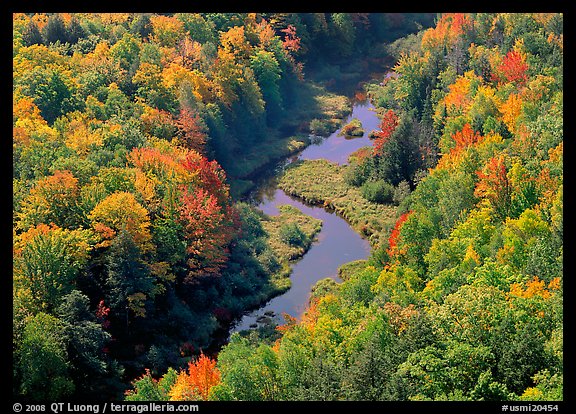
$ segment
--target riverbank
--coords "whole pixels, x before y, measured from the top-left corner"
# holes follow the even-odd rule
[[[305,122],[300,121],[300,128],[308,129],[308,135],[288,136],[281,145],[268,144],[262,153],[254,154],[253,164],[254,172],[243,179],[234,180],[236,193],[263,213],[259,215],[262,226],[269,235],[265,243],[274,250],[276,258],[284,254],[282,269],[271,274],[264,294],[259,294],[259,306],[249,306],[240,318],[236,318],[230,333],[238,332],[244,335],[256,330],[260,336],[274,335],[274,327],[285,322],[282,317],[286,313],[297,318],[308,305],[313,287],[322,279],[331,279],[336,283],[340,282],[341,267],[347,263],[367,259],[372,248],[379,245],[381,235],[387,235],[395,220],[395,207],[372,203],[363,198],[358,189],[349,187],[343,180],[344,165],[350,156],[360,149],[371,145],[370,133],[378,128],[380,116],[360,88],[346,96],[328,92],[326,88],[316,85],[313,89],[316,109],[321,108],[320,112],[307,112],[300,108],[299,113],[306,118]],[[322,220],[322,231],[316,235],[317,242],[299,249],[281,242],[281,226],[286,231],[286,218],[300,214]],[[287,170],[297,167],[299,159],[314,160],[311,170],[302,174],[302,182],[284,192],[278,184],[279,180],[287,180],[284,170],[287,164],[295,164]],[[347,125],[353,125],[363,132],[355,137],[344,131]],[[303,197],[299,189],[305,191],[308,186],[314,197]],[[316,177],[318,182],[311,186],[306,177]],[[278,159],[270,158],[268,162],[263,161],[271,154],[280,155]]]
[[[341,204],[337,202],[333,205],[323,203],[313,199],[304,197],[291,197],[277,185],[284,177],[281,171],[258,182],[259,191],[252,194],[251,202],[268,217],[282,216],[288,204],[297,211],[322,220],[323,224],[321,232],[317,236],[318,242],[314,243],[302,259],[294,262],[291,268],[291,288],[280,295],[276,295],[262,307],[245,313],[234,327],[235,332],[256,328],[259,333],[267,336],[275,325],[285,323],[280,317],[285,313],[297,318],[307,306],[312,288],[321,280],[327,278],[339,283],[340,267],[351,261],[364,260],[370,255],[371,246],[367,238],[377,239],[377,225],[380,219],[394,214],[394,208],[367,202],[361,196],[355,188],[349,189],[343,181],[340,163],[345,163],[350,155],[356,152],[358,148],[371,144],[367,132],[377,128],[379,118],[372,105],[366,100],[351,100],[353,111],[341,122],[342,126],[356,118],[366,129],[361,138],[349,139],[341,135],[341,130],[337,129],[328,137],[318,140],[290,160],[292,164],[298,159],[321,159],[314,163],[305,165],[321,165],[331,167],[320,171],[313,168],[308,176],[318,178],[318,186],[328,185],[333,193],[342,190],[342,197],[349,191],[355,194],[350,207],[357,203],[363,211],[374,209],[369,226],[363,227],[371,230],[361,235],[362,225],[352,226],[349,219],[353,216],[346,213],[350,208],[340,210]],[[282,235],[271,231],[267,243],[271,244]],[[325,201],[334,194],[320,194]],[[305,187],[309,184],[305,179],[301,184]],[[311,186],[312,191],[317,192],[317,186]],[[357,225],[362,220],[356,220]]]
[[[323,221],[307,215],[292,205],[282,205],[278,207],[280,214],[272,216],[266,214],[262,214],[262,225],[268,236],[268,243],[278,259],[281,266],[281,270],[275,274],[271,275],[271,283],[275,288],[273,296],[280,294],[289,289],[291,285],[290,278],[291,270],[290,265],[304,256],[311,246],[316,236],[321,231]]]
[[[262,176],[270,173],[277,164],[296,155],[313,144],[314,138],[326,138],[345,125],[347,119],[353,111],[354,103],[366,99],[366,92],[363,87],[367,82],[384,77],[393,64],[393,60],[388,56],[383,57],[379,56],[358,60],[346,60],[334,65],[325,62],[319,67],[309,69],[307,78],[294,93],[296,103],[286,110],[286,116],[269,130],[269,138],[240,158],[227,162],[221,159],[221,164],[226,171],[229,178],[231,194],[234,199],[241,199],[257,188]],[[367,133],[372,130],[363,125]]]
[[[394,225],[396,218],[396,206],[389,204],[378,204],[365,199],[358,188],[348,185],[343,178],[348,166],[334,163],[323,159],[318,160],[302,160],[288,166],[279,180],[278,185],[288,194],[301,199],[308,203],[325,207],[333,210],[342,217],[363,237],[368,239],[372,247],[378,246],[383,239],[387,237],[389,231]]]
[[[352,111],[352,103],[349,97],[328,91],[323,85],[306,81],[298,91],[299,104],[292,109],[287,117],[274,129],[270,129],[270,135],[277,137],[263,142],[251,151],[241,156],[241,162],[222,163],[229,178],[232,197],[238,199],[246,195],[256,187],[258,178],[275,164],[300,152],[312,143],[310,136],[326,137],[341,127],[345,119]]]

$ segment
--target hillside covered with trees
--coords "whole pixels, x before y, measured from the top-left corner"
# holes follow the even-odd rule
[[[346,98],[332,90],[337,78],[361,79],[364,73],[392,58],[384,50],[384,45],[433,22],[434,14],[259,13],[14,13],[13,24],[13,395],[30,400],[53,400],[71,397],[119,399],[141,374],[170,377],[192,359],[209,368],[213,362],[198,358],[236,315],[289,288],[289,262],[306,251],[319,227],[317,222],[288,208],[280,217],[267,217],[239,199],[254,186],[253,176],[273,161],[290,155],[309,143],[309,133],[333,131],[350,109]],[[359,65],[343,67],[341,63],[358,61]]]
[[[372,240],[374,247],[370,259],[347,267],[341,283],[323,279],[314,289],[308,309],[299,321],[289,317],[273,336],[235,334],[214,360],[204,356],[191,361],[187,370],[166,373],[159,381],[146,374],[138,380],[128,398],[239,400],[386,400],[563,401],[563,14],[491,13],[467,14],[440,14],[434,27],[392,43],[387,49],[398,56],[393,75],[367,86],[367,91],[381,113],[380,130],[375,132],[372,147],[359,151],[343,169],[339,187],[366,188],[361,192],[370,202],[397,203],[396,223]],[[287,170],[291,192],[323,204],[331,201],[330,189],[306,184],[318,167],[327,172],[327,164],[305,161]],[[378,188],[393,199],[375,197]]]
[[[328,401],[563,401],[563,13],[554,13],[82,13],[14,13],[13,18],[13,396],[26,400],[101,399],[105,400]],[[369,146],[356,151],[344,166],[321,160],[295,162],[281,172],[278,185],[291,195],[334,210],[371,244],[370,258],[340,267],[341,282],[326,278],[315,285],[302,318],[289,316],[273,329],[234,333],[224,346],[219,340],[236,317],[290,288],[290,267],[314,243],[323,223],[287,205],[278,216],[268,216],[251,205],[246,197],[270,166],[310,144],[311,136],[325,136],[339,128],[351,109],[343,84],[357,85],[372,76],[362,87],[381,119]]]

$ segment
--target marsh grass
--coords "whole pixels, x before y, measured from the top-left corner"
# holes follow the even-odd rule
[[[254,175],[274,162],[281,159],[287,158],[301,151],[311,142],[309,136],[300,134],[262,143],[262,144],[247,154],[240,156],[237,162],[230,164],[228,168],[227,173],[230,178],[230,188],[231,196],[236,199],[252,190],[255,185],[253,178]]]
[[[305,160],[294,163],[287,168],[279,181],[279,187],[288,194],[302,199],[306,202],[313,205],[321,205],[334,211],[349,222],[352,227],[363,237],[368,239],[372,247],[376,247],[386,238],[396,219],[396,207],[391,204],[380,204],[368,201],[362,195],[359,189],[348,185],[344,180],[343,175],[348,167],[339,165],[325,160]]]
[[[282,205],[278,207],[280,214],[275,216],[264,216],[263,223],[263,227],[269,235],[269,243],[272,249],[284,264],[289,264],[300,258],[307,252],[315,238],[316,234],[322,229],[322,221],[314,218],[303,213],[296,207],[289,205]],[[283,236],[284,232],[290,228],[297,228],[302,236],[299,243],[292,243]]]
[[[338,276],[344,281],[349,279],[353,275],[359,272],[364,269],[367,265],[368,261],[366,260],[355,260],[341,265],[338,269]]]

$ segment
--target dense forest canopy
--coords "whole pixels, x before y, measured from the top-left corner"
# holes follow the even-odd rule
[[[562,14],[511,14],[442,14],[434,26],[415,39],[402,39],[396,47],[400,52],[393,76],[367,88],[372,99],[381,108],[382,120],[371,149],[358,153],[344,174],[351,187],[403,185],[409,193],[399,201],[397,220],[386,238],[378,240],[369,262],[351,272],[341,284],[325,283],[300,322],[279,326],[282,336],[274,341],[236,336],[217,358],[221,381],[211,389],[213,400],[562,400],[563,396],[563,116]]]
[[[563,400],[563,17],[562,13],[174,13],[14,13],[13,22],[13,395],[34,400],[80,397],[145,400]],[[357,152],[342,170],[342,185],[366,199],[361,205],[394,205],[394,226],[376,218],[363,231],[374,246],[369,260],[351,269],[341,283],[320,282],[301,321],[289,318],[271,334],[234,335],[217,357],[206,354],[217,333],[239,314],[288,288],[289,260],[311,243],[319,224],[289,208],[278,218],[267,217],[239,198],[255,184],[251,181],[269,162],[309,143],[307,135],[334,130],[339,117],[332,114],[337,79],[381,73],[387,63],[393,71],[364,86],[382,121],[370,147]]]

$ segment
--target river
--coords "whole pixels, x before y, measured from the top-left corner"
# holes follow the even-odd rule
[[[322,220],[323,224],[317,239],[303,258],[292,265],[291,288],[283,294],[275,297],[258,309],[245,313],[229,332],[231,333],[256,327],[260,323],[272,320],[280,324],[285,322],[282,315],[286,313],[299,319],[308,304],[312,286],[319,280],[329,277],[337,281],[341,281],[337,274],[337,270],[341,265],[355,260],[366,259],[370,253],[370,246],[367,240],[361,238],[344,219],[332,212],[320,207],[306,205],[302,201],[287,195],[276,186],[276,181],[273,177],[259,186],[260,190],[255,196],[257,207],[270,216],[278,214],[277,205],[289,204],[296,207],[306,214]],[[352,118],[359,118],[364,129],[364,136],[350,139],[339,135],[339,130],[307,147],[300,153],[290,159],[287,163],[302,159],[310,160],[323,158],[341,165],[347,163],[348,156],[359,148],[371,145],[368,133],[378,128],[379,120],[370,102],[366,100],[359,102],[353,102],[353,110],[344,123],[348,123]]]

